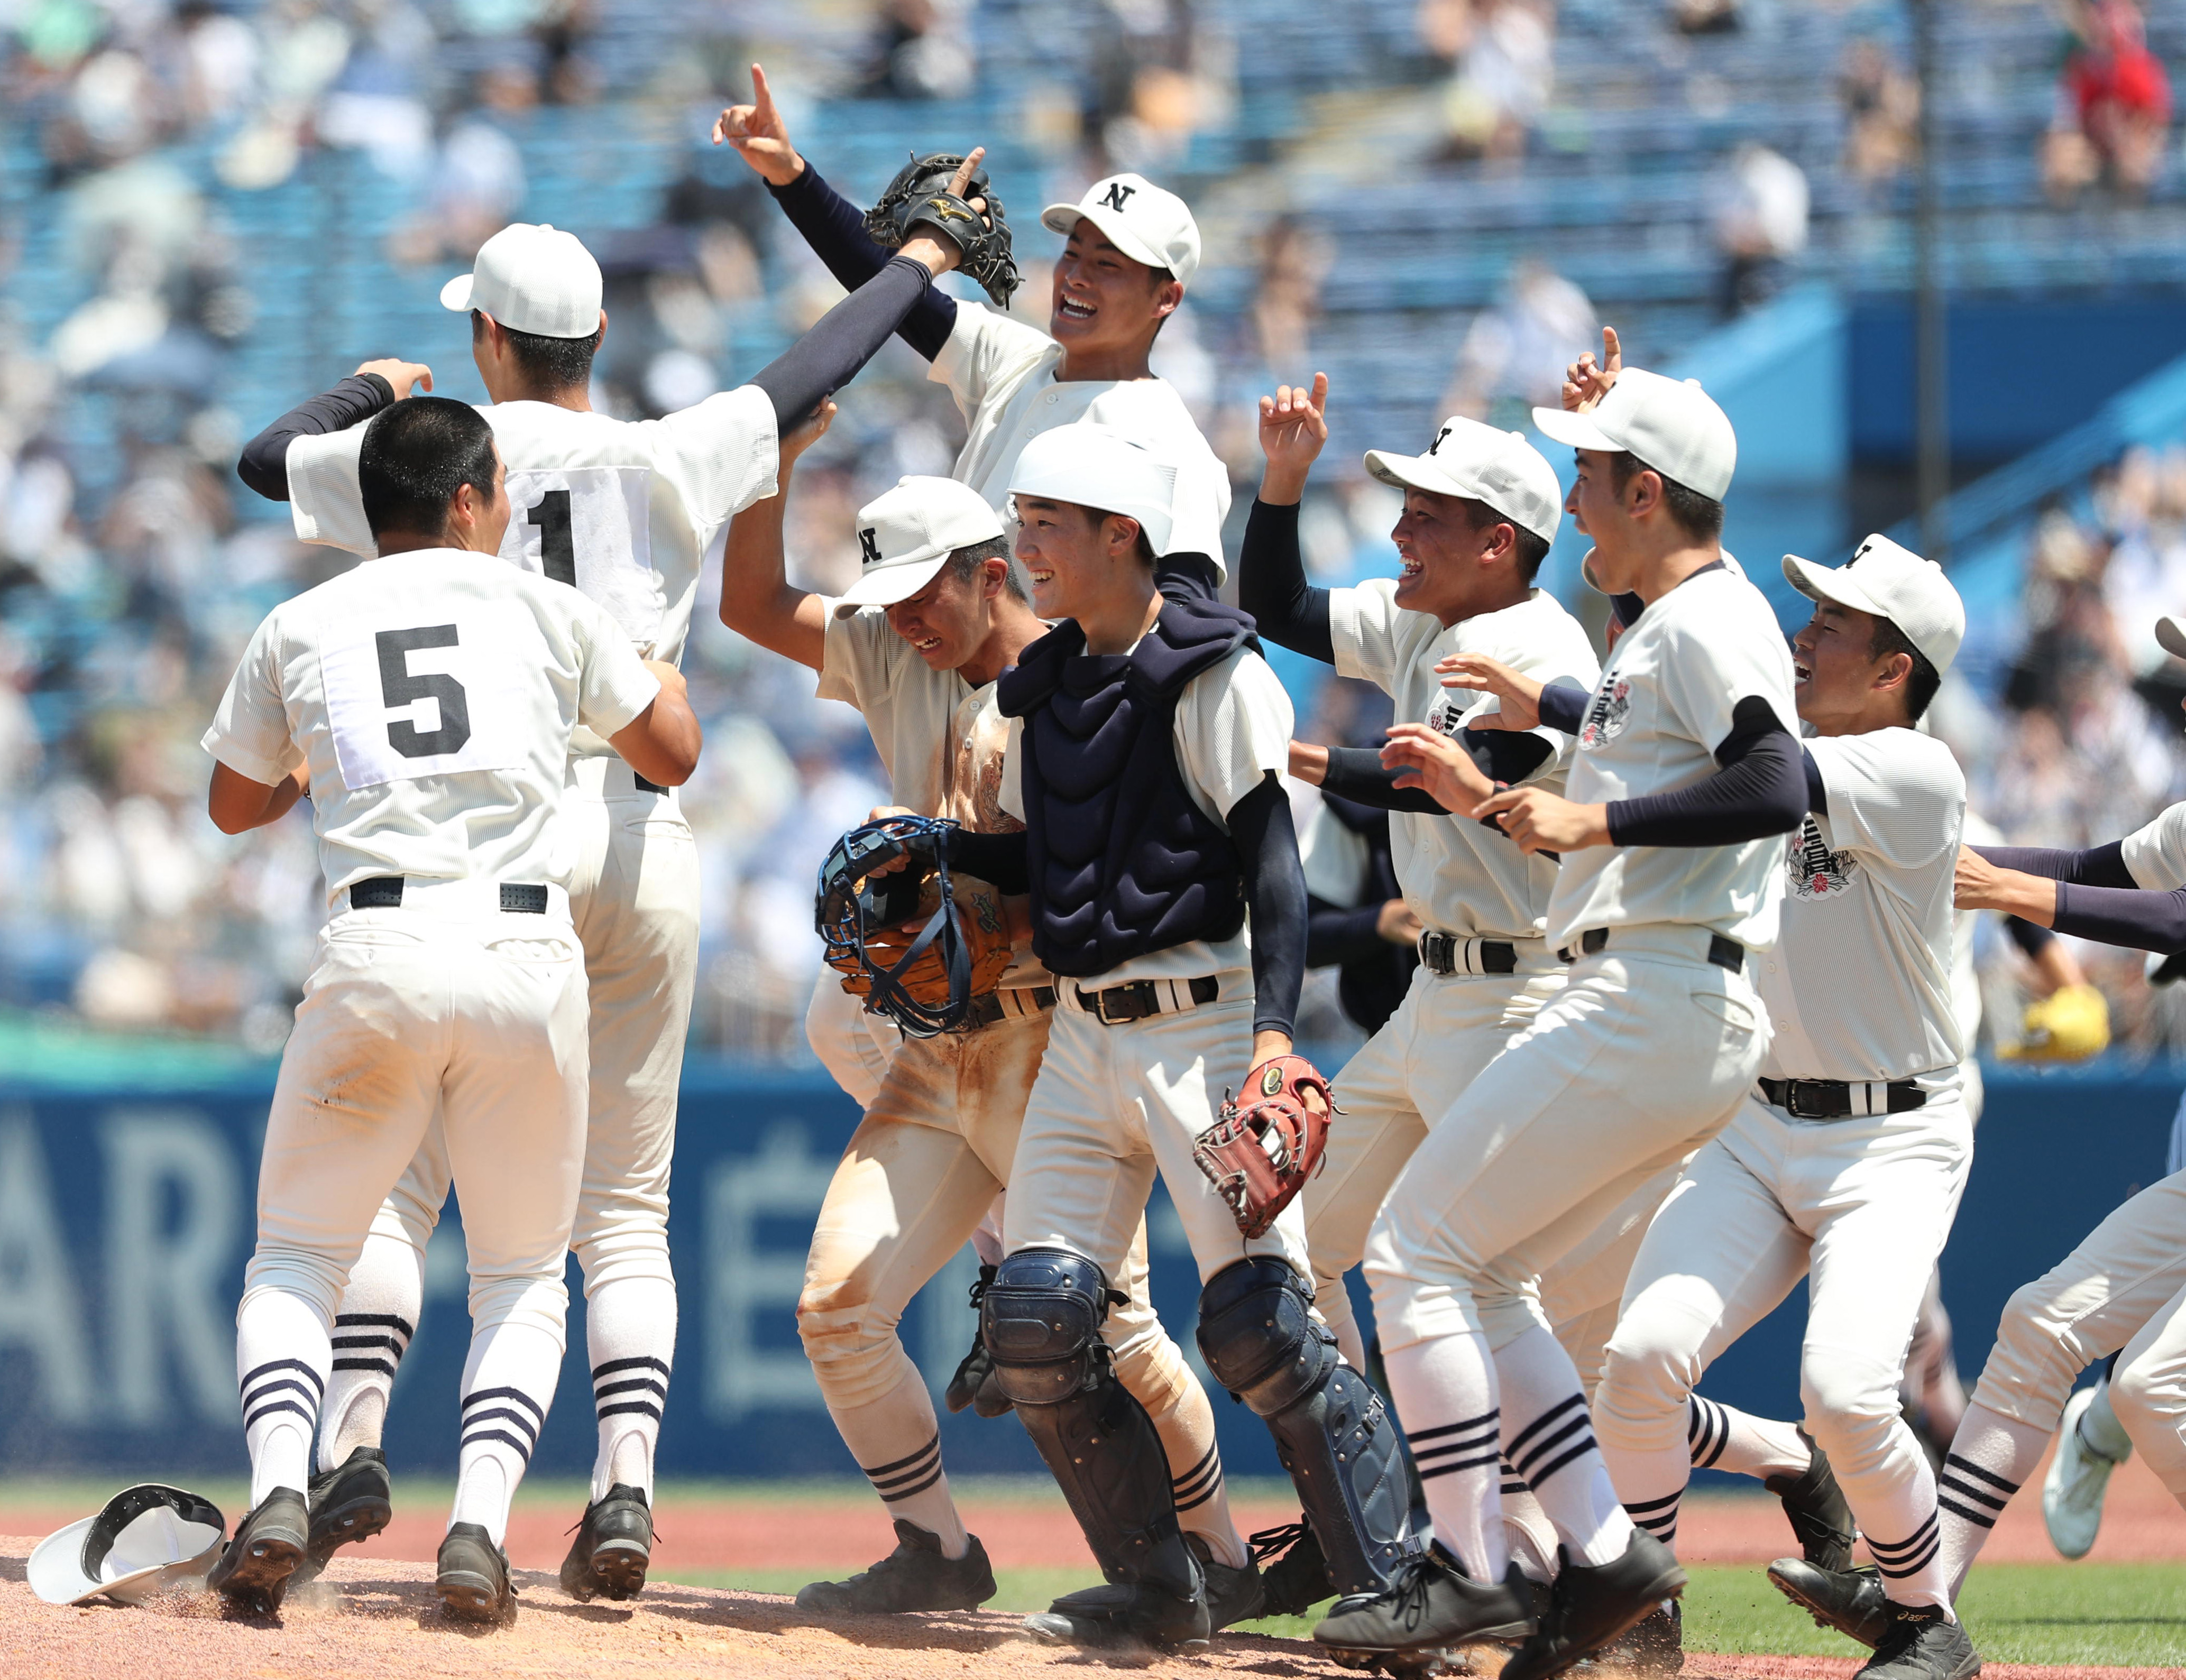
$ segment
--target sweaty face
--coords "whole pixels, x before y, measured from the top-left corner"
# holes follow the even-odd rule
[[[1492,520],[1476,530],[1467,509],[1458,498],[1412,489],[1406,491],[1404,508],[1391,534],[1403,564],[1393,600],[1398,607],[1433,614],[1448,623],[1469,614],[1483,580],[1483,563],[1495,546],[1500,527]]]
[[[1050,334],[1074,351],[1133,351],[1150,343],[1159,322],[1176,306],[1184,288],[1173,280],[1157,281],[1155,270],[1123,254],[1089,221],[1081,219],[1069,235],[1053,270]]]
[[[977,651],[988,632],[987,604],[981,584],[984,571],[967,579],[956,575],[954,567],[945,566],[929,585],[915,595],[885,609],[889,624],[932,669],[955,670]]]
[[[1089,510],[1074,504],[1020,496],[1016,498],[1017,524],[1013,549],[1029,577],[1033,609],[1043,619],[1078,617],[1080,605],[1104,582],[1108,558],[1104,531],[1107,518],[1096,519]]]
[[[1858,715],[1864,710],[1878,680],[1886,675],[1889,661],[1877,658],[1871,651],[1877,620],[1870,614],[1824,602],[1817,603],[1813,617],[1792,640],[1796,704],[1800,719],[1820,726]]]

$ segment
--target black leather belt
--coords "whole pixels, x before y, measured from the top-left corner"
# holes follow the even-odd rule
[[[1418,951],[1421,965],[1438,976],[1447,977],[1464,972],[1502,976],[1517,972],[1517,953],[1514,943],[1485,939],[1474,941],[1445,932],[1432,929],[1420,936]],[[1466,944],[1477,945],[1477,971],[1460,967],[1458,958]]]
[[[1746,955],[1745,948],[1735,941],[1720,935],[1711,934],[1707,954],[1708,962],[1733,972],[1742,972]],[[1596,955],[1609,945],[1612,930],[1606,927],[1584,930],[1575,949],[1570,946],[1561,949],[1557,955],[1567,963],[1576,962],[1580,955]]]
[[[1799,1119],[1822,1120],[1868,1116],[1877,1111],[1861,1108],[1852,1098],[1855,1088],[1867,1094],[1869,1104],[1873,1091],[1883,1091],[1886,1104],[1881,1112],[1896,1114],[1925,1107],[1927,1094],[1911,1078],[1886,1082],[1853,1082],[1809,1079],[1779,1080],[1762,1078],[1757,1084],[1766,1101]]]
[[[404,898],[405,876],[370,877],[352,884],[348,890],[351,909],[400,908]],[[544,884],[503,882],[499,887],[500,908],[504,913],[546,914],[550,904],[549,890]]]
[[[1079,987],[1076,994],[1079,1006],[1106,1025],[1128,1024],[1157,1015],[1179,1005],[1164,1002],[1163,994],[1175,985],[1185,986],[1192,1005],[1202,1005],[1216,1001],[1220,993],[1218,977],[1204,976],[1178,983],[1143,981],[1118,985],[1093,993]]]
[[[1032,1010],[1011,1011],[1004,1005],[1001,992],[991,993],[972,999],[964,1017],[950,1031],[967,1033],[991,1026],[1013,1013],[1019,1015],[1051,1011],[1058,1000],[1056,988],[1051,986],[1010,988],[1022,997],[1029,996]]]

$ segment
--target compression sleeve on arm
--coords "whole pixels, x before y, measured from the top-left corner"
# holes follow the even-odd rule
[[[2138,886],[2122,860],[2122,842],[2114,842],[2100,847],[2079,850],[2003,846],[1976,846],[1970,848],[1997,867],[2053,879],[2074,886],[2137,891]]]
[[[1029,847],[1026,831],[997,834],[982,833],[960,829],[949,837],[949,860],[950,868],[989,882],[1006,895],[1023,894],[1030,890]]]
[[[1810,752],[1802,746],[1801,751],[1808,810],[1811,814],[1826,816],[1828,813],[1826,786],[1819,766]]]
[[[891,257],[879,272],[833,308],[784,352],[753,378],[751,384],[766,392],[775,407],[779,430],[788,430],[810,416],[825,398],[847,384],[879,350],[930,283],[925,266],[906,256]]]
[[[2053,925],[2056,932],[2107,944],[2171,955],[2186,951],[2186,889],[2171,892],[2090,886],[2060,882]]]
[[[872,239],[864,227],[863,212],[827,182],[808,162],[802,175],[786,187],[767,186],[767,189],[802,237],[845,289],[855,292],[882,269],[891,254]],[[911,348],[929,361],[937,356],[950,338],[956,319],[956,300],[930,284],[896,329]]]
[[[1568,680],[1559,680],[1543,687],[1539,707],[1541,725],[1569,734],[1578,734],[1583,726],[1589,694]]]
[[[2021,951],[2031,960],[2037,959],[2054,940],[2056,936],[2054,930],[2016,916],[2006,916],[2004,921],[2006,932]]]
[[[390,383],[375,372],[350,376],[275,421],[245,445],[237,467],[238,476],[252,491],[272,501],[289,501],[286,456],[290,442],[300,435],[321,435],[345,430],[373,417],[395,400]]]
[[[1723,846],[1788,832],[1798,826],[1808,810],[1808,788],[1801,761],[1802,749],[1765,700],[1751,695],[1734,707],[1732,731],[1713,752],[1719,770],[1711,776],[1683,789],[1608,804],[1606,812],[1612,844],[1681,847]]]
[[[1328,763],[1320,785],[1325,792],[1376,809],[1407,811],[1440,815],[1450,815],[1421,787],[1398,789],[1393,785],[1401,771],[1383,767],[1377,750],[1369,748],[1334,748],[1328,749]]]
[[[1254,1032],[1275,1031],[1292,1036],[1305,965],[1308,930],[1307,892],[1287,796],[1279,780],[1271,775],[1230,808],[1227,822],[1242,862],[1251,929],[1252,965],[1255,990]]]
[[[1308,585],[1299,539],[1300,505],[1270,505],[1255,498],[1240,551],[1238,588],[1240,608],[1253,615],[1260,634],[1278,645],[1327,664],[1335,664],[1327,590]]]
[[[1355,908],[1339,907],[1309,894],[1306,961],[1310,968],[1342,966],[1365,960],[1380,950],[1393,949],[1379,936],[1378,925],[1382,906],[1380,902]]]

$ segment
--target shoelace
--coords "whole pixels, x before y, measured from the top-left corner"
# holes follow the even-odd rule
[[[1404,1559],[1399,1565],[1398,1580],[1385,1595],[1393,1614],[1401,1624],[1409,1624],[1424,1616],[1428,1608],[1427,1599],[1432,1583],[1441,1567],[1432,1557],[1423,1554]]]
[[[1254,1532],[1248,1537],[1247,1544],[1253,1561],[1257,1565],[1289,1549],[1309,1532],[1308,1524],[1302,1519],[1298,1521]]]

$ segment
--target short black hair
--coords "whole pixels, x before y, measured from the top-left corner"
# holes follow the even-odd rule
[[[1620,451],[1611,456],[1613,484],[1620,493],[1634,474],[1641,470],[1655,470],[1664,485],[1664,505],[1673,520],[1688,537],[1701,542],[1719,540],[1724,526],[1724,505],[1647,466],[1629,451]]]
[[[1098,528],[1109,516],[1130,518],[1138,525],[1134,556],[1151,570],[1158,558],[1148,537],[1143,523],[1135,515],[1079,503],[1090,527]]]
[[[1909,656],[1913,665],[1905,686],[1905,698],[1909,722],[1917,723],[1925,714],[1940,688],[1941,674],[1893,620],[1876,615],[1870,645],[1870,656],[1881,661],[1902,652]]]
[[[447,398],[423,395],[397,401],[372,418],[362,440],[358,466],[360,496],[367,522],[375,538],[390,532],[433,535],[446,529],[449,507],[462,485],[468,484],[490,501],[495,488],[496,457],[493,431],[483,416],[468,405]]]
[[[954,550],[950,557],[947,569],[951,576],[967,580],[989,560],[1000,559],[1005,562],[1004,591],[1022,601],[1028,599],[1026,588],[1012,554],[1011,546],[1006,539],[998,538]]]
[[[529,380],[537,388],[556,390],[590,385],[593,360],[603,336],[603,327],[582,338],[559,338],[521,332],[502,324],[513,359]],[[471,311],[474,342],[483,335],[485,316],[477,310]]]
[[[1550,542],[1484,501],[1475,498],[1455,497],[1476,533],[1496,524],[1510,524],[1516,535],[1515,555],[1516,566],[1523,580],[1530,585],[1550,551]]]

